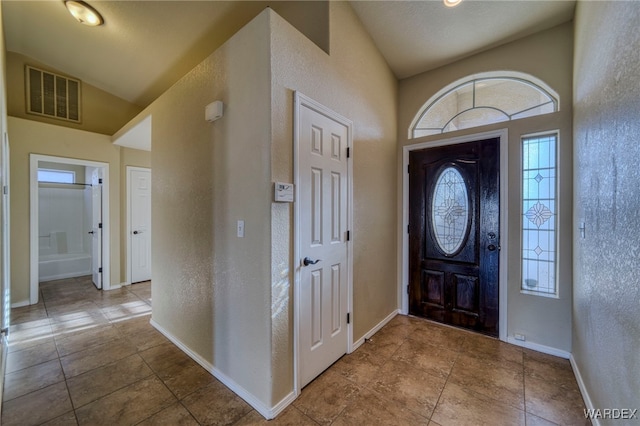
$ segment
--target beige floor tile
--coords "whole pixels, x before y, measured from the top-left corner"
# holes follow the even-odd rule
[[[373,379],[367,386],[370,389],[375,391],[385,399],[396,403],[426,418],[430,417],[437,402],[440,394],[447,380],[410,366],[404,362],[389,360],[379,371],[379,376]]]
[[[151,416],[176,402],[175,398],[157,377],[149,377],[119,390],[77,409],[76,413],[79,425],[128,425],[135,424]]]
[[[5,375],[3,397],[4,401],[10,400],[63,381],[64,381],[64,375],[59,361],[57,358],[50,361],[27,368],[11,373]]]
[[[238,421],[251,411],[251,407],[217,380],[210,384],[191,394],[184,399],[182,403],[196,419],[201,425],[230,425]]]
[[[468,336],[464,345],[464,353],[469,356],[485,360],[498,362],[504,367],[511,368],[515,370],[522,371],[523,367],[523,351],[520,347],[510,344],[502,342],[496,339],[478,334]]]
[[[347,406],[331,425],[334,426],[340,426],[351,425],[355,426],[364,425],[377,425],[394,426],[417,425],[427,425],[429,422],[428,418],[419,415],[400,404],[392,403],[383,399],[370,390],[362,390],[354,399],[353,403]]]
[[[272,420],[267,420],[254,410],[251,411],[236,423],[234,423],[234,426],[295,426],[317,426],[317,423],[312,420],[301,412],[297,408],[290,406]]]
[[[158,376],[179,400],[207,385],[216,380],[212,375],[199,365],[194,364],[176,369],[166,369],[158,373]]]
[[[559,385],[552,381],[525,376],[526,398],[526,411],[549,421],[564,425],[587,425],[591,423],[585,418],[584,413],[585,406],[582,397],[575,381],[573,385]]]
[[[402,361],[414,367],[432,374],[446,379],[450,373],[456,360],[460,356],[458,352],[435,345],[429,344],[422,341],[415,341],[409,338],[403,344],[395,353],[392,358],[393,360]]]
[[[527,376],[552,382],[562,386],[573,386],[575,383],[575,376],[573,372],[569,361],[561,358],[546,354],[540,353],[527,349],[524,353],[524,371]]]
[[[331,367],[331,370],[360,385],[366,385],[376,376],[379,369],[387,359],[373,352],[367,351],[365,347],[360,347],[354,352],[343,357]]]
[[[458,330],[451,327],[440,326],[430,323],[426,326],[416,327],[411,335],[411,340],[422,342],[427,344],[436,345],[442,348],[458,352],[462,350],[470,333]]]
[[[54,342],[49,341],[49,342],[33,346],[23,350],[9,352],[7,357],[6,372],[5,374],[12,373],[19,370],[37,365],[58,358],[56,347]]]
[[[15,425],[20,426],[37,425],[56,418],[73,409],[64,381],[5,402],[2,407],[2,426],[9,426]]]
[[[112,392],[125,387],[153,374],[152,371],[146,364],[139,355],[135,354],[99,368],[94,369],[80,375],[68,379],[67,383],[72,401],[76,409]]]
[[[167,369],[175,368],[179,369],[188,366],[197,364],[193,360],[177,347],[171,343],[168,342],[148,349],[140,352],[140,355],[150,367],[153,370],[157,373]]]
[[[303,389],[301,394],[295,402],[294,400],[294,406],[306,415],[321,425],[331,424],[337,417],[352,401],[362,389],[356,384],[340,375],[329,370],[325,372],[313,381]]]
[[[506,426],[525,425],[525,415],[523,411],[467,389],[449,381],[445,387],[431,419],[441,425],[469,425]]]
[[[143,351],[152,347],[168,343],[170,341],[158,331],[152,328],[146,330],[142,330],[135,333],[125,334],[124,338],[130,342],[139,351]]]
[[[138,426],[197,426],[198,423],[185,407],[179,403],[175,403],[138,424]]]
[[[77,421],[76,417],[75,412],[71,411],[62,415],[43,424],[42,426],[77,426]]]
[[[526,413],[526,422],[527,426],[558,426],[558,424],[534,415],[530,413]]]
[[[95,346],[90,349],[84,350],[79,352],[75,352],[60,359],[65,375],[68,379],[91,370],[111,363],[122,359],[136,353],[136,348],[124,339],[117,339],[106,343]]]
[[[61,332],[55,336],[56,344],[59,354],[62,358],[73,353],[88,350],[114,341],[121,338],[120,332],[110,324],[106,324],[81,330]]]
[[[512,406],[519,409],[524,410],[524,379],[522,369],[519,371],[504,367],[498,362],[474,358],[463,353],[457,361],[449,378],[449,381],[457,384],[478,393]]]

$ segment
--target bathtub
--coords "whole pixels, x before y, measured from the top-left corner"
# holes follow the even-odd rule
[[[39,261],[39,282],[89,275],[91,274],[91,255],[84,253],[65,253],[63,254],[52,254],[40,256]]]

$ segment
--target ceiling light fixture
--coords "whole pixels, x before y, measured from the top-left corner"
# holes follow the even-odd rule
[[[450,7],[454,7],[460,4],[462,0],[443,0],[445,5],[445,6]]]
[[[85,25],[92,26],[97,26],[102,25],[104,21],[100,13],[83,1],[73,0],[65,0],[64,3],[69,12],[76,20]]]

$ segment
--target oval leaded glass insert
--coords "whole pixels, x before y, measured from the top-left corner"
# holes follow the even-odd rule
[[[455,168],[450,166],[442,170],[437,178],[432,199],[431,212],[432,225],[435,238],[440,250],[447,255],[452,255],[460,249],[466,237],[469,219],[471,215],[469,209],[468,193],[466,184],[460,172]]]

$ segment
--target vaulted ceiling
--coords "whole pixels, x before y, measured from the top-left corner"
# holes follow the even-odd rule
[[[146,106],[262,10],[275,2],[256,1],[101,1],[89,1],[105,18],[105,26],[93,28],[79,24],[69,15],[62,1],[2,1],[2,10],[7,50],[25,55],[140,106]],[[575,1],[489,0],[466,0],[454,8],[446,8],[440,0],[420,1],[351,1],[352,6],[398,78],[403,78],[438,67],[470,55],[571,20],[574,12]]]

